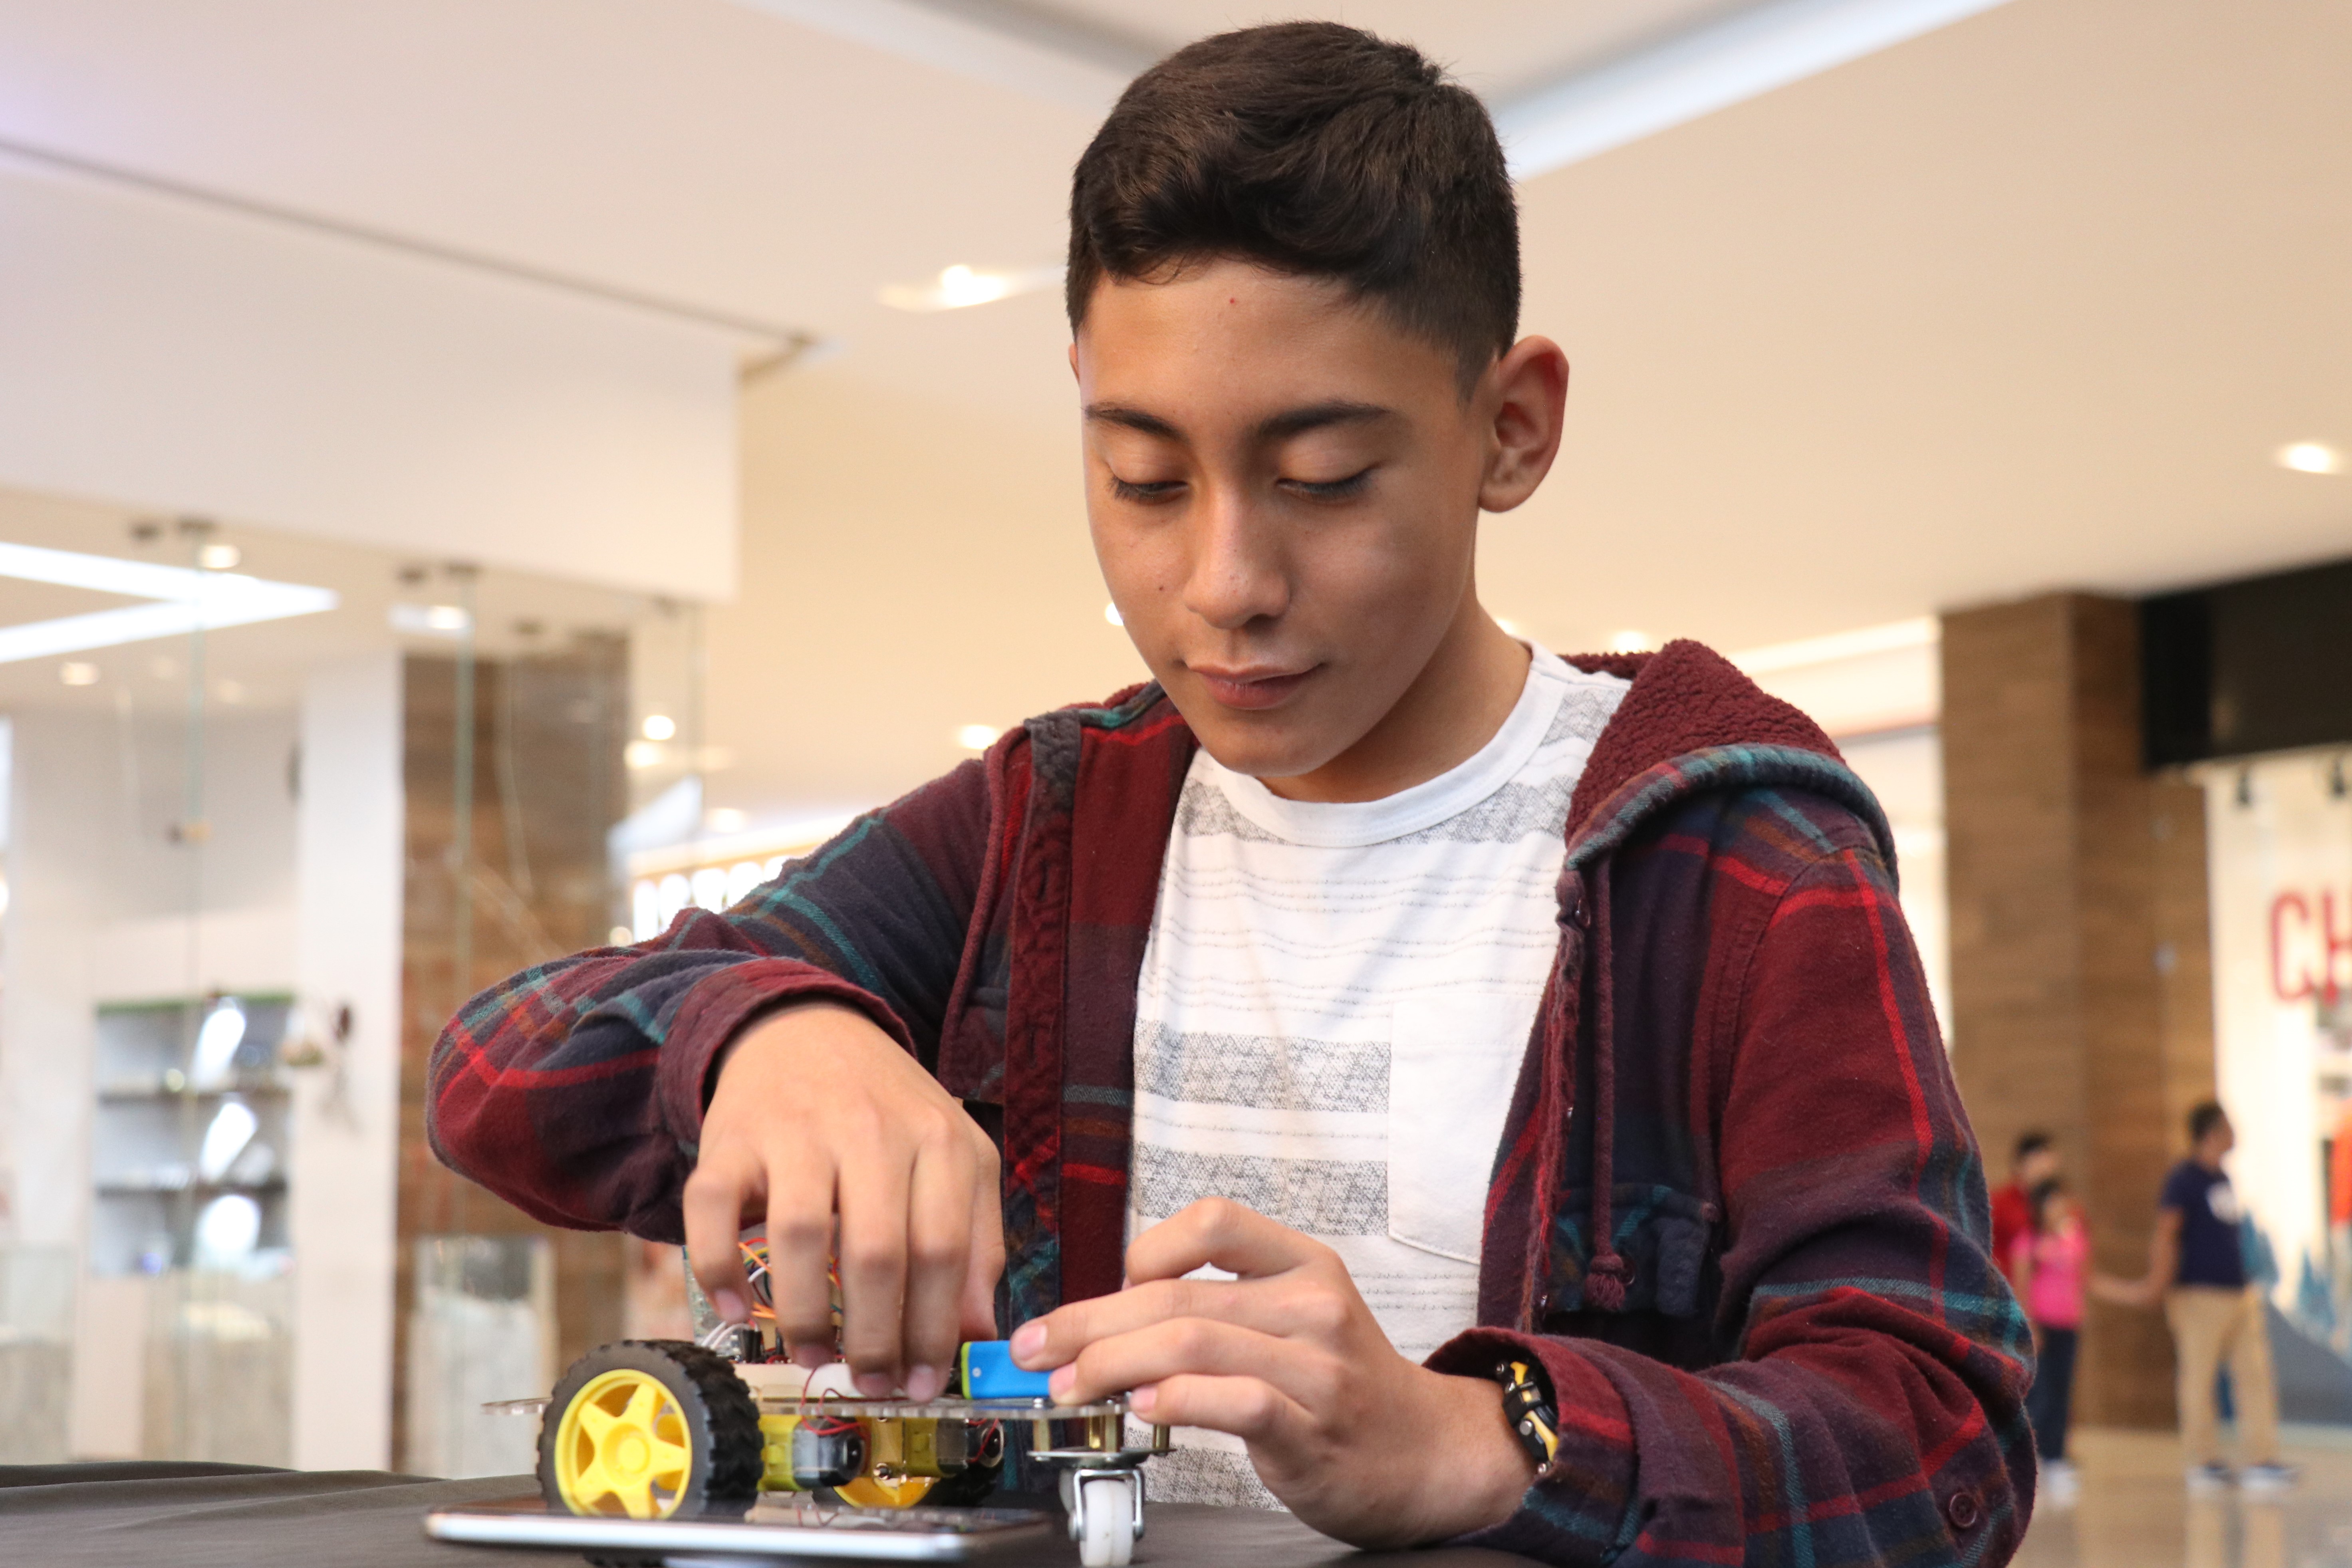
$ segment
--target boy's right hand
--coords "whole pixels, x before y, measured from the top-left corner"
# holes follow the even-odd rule
[[[842,1350],[864,1394],[883,1398],[899,1385],[914,1399],[929,1399],[944,1387],[960,1341],[994,1338],[993,1290],[1003,1264],[998,1156],[987,1134],[908,1053],[862,1014],[834,1003],[789,1006],[746,1029],[721,1056],[705,1116],[697,1167],[685,1184],[682,1204],[689,1262],[698,1283],[724,1319],[747,1321],[750,1302],[737,1241],[741,1228],[765,1222],[772,1291],[779,1331],[797,1363],[818,1365],[833,1358],[829,1262],[837,1255],[843,1300]]]

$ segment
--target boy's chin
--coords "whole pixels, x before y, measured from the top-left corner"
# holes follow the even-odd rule
[[[1186,714],[1198,741],[1215,761],[1231,772],[1263,780],[1296,778],[1315,772],[1343,753],[1357,737],[1318,733],[1318,726],[1258,724],[1223,712],[1197,717]]]

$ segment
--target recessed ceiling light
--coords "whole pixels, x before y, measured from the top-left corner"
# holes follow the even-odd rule
[[[1124,624],[1123,616],[1115,603],[1106,603],[1103,611],[1103,618],[1111,626],[1123,627]]]
[[[471,616],[462,606],[447,605],[421,605],[408,603],[395,603],[389,609],[389,623],[394,630],[414,635],[449,637],[464,633],[471,625]]]
[[[1007,271],[982,270],[961,263],[945,268],[932,281],[921,285],[887,285],[877,293],[880,302],[900,310],[931,312],[973,306],[1052,288],[1061,283],[1065,269],[1060,264]]]
[[[640,770],[656,766],[663,761],[665,749],[657,743],[646,741],[632,741],[625,747],[624,761],[628,768]]]
[[[674,720],[664,714],[656,713],[647,715],[642,722],[641,731],[645,739],[656,742],[668,741],[677,735],[677,727]]]
[[[205,571],[225,572],[232,570],[241,563],[242,553],[238,546],[225,542],[213,542],[203,545],[199,550],[197,557],[200,567]]]
[[[705,823],[708,829],[714,832],[730,834],[742,831],[749,821],[747,813],[740,809],[725,807],[713,807],[706,813]]]
[[[2298,472],[2325,475],[2339,473],[2344,468],[2343,455],[2325,444],[2314,441],[2303,441],[2290,444],[2280,448],[2274,457],[2281,467]]]
[[[956,731],[956,743],[968,750],[983,752],[997,739],[1001,731],[994,727],[986,724],[973,723],[961,726]]]
[[[1647,652],[1654,648],[1655,644],[1648,633],[1635,629],[1626,629],[1614,632],[1609,639],[1610,651],[1623,654]]]
[[[100,679],[100,668],[94,664],[78,661],[68,661],[59,666],[59,679],[64,685],[74,687],[89,686],[97,683]]]

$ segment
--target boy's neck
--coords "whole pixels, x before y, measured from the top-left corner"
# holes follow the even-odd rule
[[[1512,712],[1524,688],[1532,655],[1487,615],[1472,593],[1466,593],[1458,614],[1421,674],[1383,718],[1348,751],[1307,774],[1261,780],[1272,794],[1292,800],[1328,803],[1359,803],[1384,798],[1441,775],[1465,762],[1493,739]]]

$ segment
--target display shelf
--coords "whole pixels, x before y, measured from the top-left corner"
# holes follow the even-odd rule
[[[289,1086],[275,1080],[194,1089],[158,1079],[117,1081],[100,1085],[96,1094],[100,1102],[194,1100],[201,1101],[215,1100],[232,1096],[242,1099],[281,1099],[291,1093]]]
[[[292,1104],[278,1062],[292,1013],[292,997],[280,994],[236,994],[102,1005],[98,1008],[91,1162],[90,1268],[99,1275],[149,1274],[199,1266],[229,1267],[286,1246],[286,1157]]]

